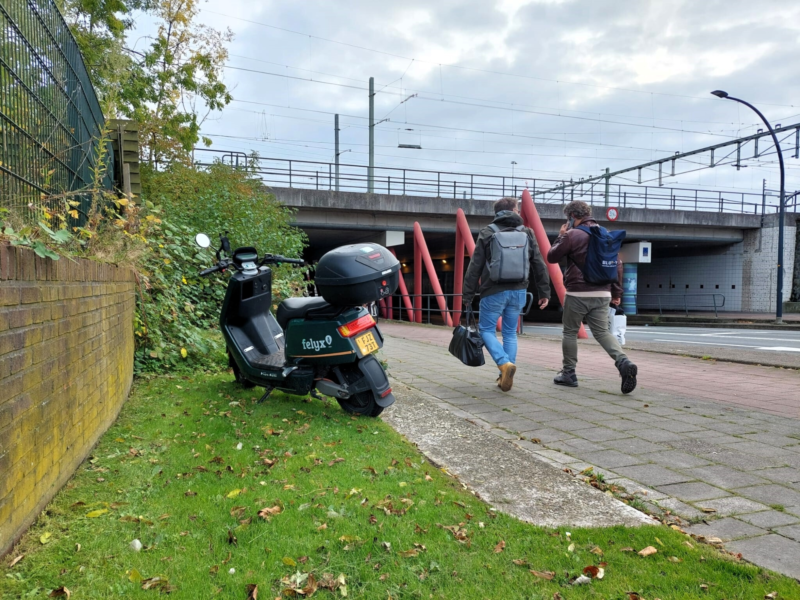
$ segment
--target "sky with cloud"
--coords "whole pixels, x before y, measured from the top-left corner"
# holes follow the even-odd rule
[[[718,88],[756,104],[774,124],[800,124],[800,3],[787,0],[590,0],[410,0],[286,1],[210,0],[201,4],[200,21],[216,28],[230,28],[235,34],[224,78],[236,100],[204,123],[202,132],[212,138],[214,150],[257,151],[264,157],[327,162],[333,161],[334,113],[340,113],[342,163],[367,164],[368,78],[375,77],[376,165],[511,176],[513,167],[518,183],[586,177],[755,133],[762,125],[748,108],[708,94]],[[765,140],[759,148],[769,153],[754,160],[752,143],[742,148],[742,170],[726,165],[707,170],[708,154],[678,163],[676,171],[690,173],[664,179],[665,185],[760,192],[763,178],[774,189],[778,184],[776,157]],[[800,160],[793,158],[795,134],[784,131],[789,190],[800,188]],[[619,183],[636,182],[636,172],[614,179]],[[657,178],[657,170],[644,171],[643,180]],[[401,149],[399,144],[418,145],[423,149]],[[309,169],[327,171],[327,166],[310,164]]]

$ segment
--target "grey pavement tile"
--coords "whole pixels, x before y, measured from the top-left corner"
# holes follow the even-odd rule
[[[602,444],[581,438],[570,438],[559,443],[570,450],[577,451],[601,451],[607,449],[606,445],[608,442]],[[562,450],[567,451],[566,449],[562,448]]]
[[[702,431],[706,428],[689,423],[667,419],[663,422],[657,424],[658,428],[677,433],[688,433]]]
[[[770,528],[783,526],[800,522],[800,517],[795,516],[787,513],[770,510],[765,511],[739,515],[738,518],[758,527],[771,529]]]
[[[783,536],[793,540],[796,542],[800,542],[800,525],[788,525],[784,527],[773,528],[773,531],[782,535]]]
[[[770,458],[758,456],[732,451],[722,451],[708,455],[709,459],[717,463],[723,464],[746,471],[758,471],[768,468],[782,466],[786,462],[780,458]]]
[[[800,580],[800,543],[776,534],[770,534],[754,538],[737,541],[727,545],[727,549],[733,552],[742,553],[743,557],[749,561],[764,567]]]
[[[758,433],[755,428],[733,423],[721,422],[717,422],[707,428],[717,431],[734,435],[741,435],[751,433]]]
[[[627,414],[631,410],[625,407],[609,404],[604,406],[596,407],[597,411],[610,414]]]
[[[630,437],[630,434],[606,427],[594,427],[586,429],[582,429],[575,434],[592,442],[603,442]]]
[[[544,450],[535,450],[534,453],[539,456],[542,456],[558,463],[563,464],[575,462],[574,458],[566,454],[552,450],[546,449]]]
[[[710,465],[712,466],[701,467],[690,469],[680,469],[693,479],[696,479],[728,490],[750,486],[768,483],[768,481],[751,473],[747,473],[722,465]]]
[[[447,405],[446,408],[450,413],[456,416],[463,418],[470,418],[473,416],[472,413],[462,410],[451,405]]]
[[[709,461],[687,453],[675,450],[666,450],[642,455],[642,457],[650,461],[676,468],[691,468],[709,465]]]
[[[548,426],[554,428],[566,431],[578,431],[584,429],[594,428],[595,424],[576,418],[568,418],[566,419],[554,420],[548,422]]]
[[[785,506],[791,506],[800,505],[800,492],[775,484],[769,484],[743,488],[737,490],[737,494],[763,503],[769,505],[774,505],[779,504]]]
[[[598,466],[610,469],[615,469],[619,467],[641,464],[645,462],[639,457],[632,456],[615,450],[606,450],[602,451],[582,451],[581,457],[585,460],[590,460]]]
[[[761,457],[773,457],[778,458],[794,451],[787,448],[781,448],[753,441],[741,441],[731,444],[724,444],[724,447],[734,451]]]
[[[672,417],[673,420],[700,426],[704,428],[711,428],[710,426],[719,423],[716,419],[709,418],[704,416],[693,414],[684,414],[682,415],[676,415]]]
[[[625,413],[624,416],[626,420],[651,426],[657,426],[661,423],[670,422],[670,419],[651,415],[644,412],[634,411],[630,411],[629,413]]]
[[[790,514],[794,516],[800,517],[800,506],[784,506],[784,511],[785,513]]]
[[[655,443],[674,442],[685,440],[685,436],[677,433],[661,429],[649,427],[645,429],[639,429],[633,432],[636,437]]]
[[[743,439],[726,433],[706,429],[701,434],[701,435],[694,438],[721,447],[726,444],[737,443]],[[693,435],[689,433],[687,437],[691,437]]]
[[[619,474],[623,476],[646,485],[657,487],[659,486],[690,481],[692,478],[659,465],[641,465],[637,466],[632,466],[616,468],[615,471]]]
[[[759,472],[759,475],[772,481],[783,483],[795,483],[800,482],[800,469],[789,467],[784,467],[780,468],[765,469]]]
[[[771,426],[768,432],[753,434],[746,434],[742,436],[742,438],[763,443],[773,446],[792,446],[797,445],[800,441],[799,439],[788,437],[775,431]]]
[[[509,421],[509,413],[499,410],[495,409],[494,411],[482,412],[475,412],[480,418],[488,422],[496,424],[502,422]]]
[[[759,512],[760,511],[768,511],[768,507],[760,503],[736,496],[700,501],[693,503],[700,509],[706,508],[715,510],[717,516],[728,516]]]
[[[716,537],[720,538],[723,542],[745,538],[750,538],[766,534],[764,529],[754,526],[734,518],[727,517],[716,521],[709,521],[708,524],[702,523],[687,527],[686,531],[692,534],[701,535],[707,538]]]
[[[655,501],[658,507],[662,510],[668,510],[673,513],[686,519],[693,519],[702,517],[703,513],[691,506],[675,498],[668,498]]]
[[[508,432],[502,429],[498,428],[493,428],[488,431],[498,437],[509,440],[518,440],[519,436]]]
[[[648,413],[654,415],[664,417],[671,417],[677,415],[682,414],[682,412],[673,408],[662,406],[655,406],[651,403],[650,407],[647,410]]]
[[[694,502],[704,500],[708,500],[730,496],[726,491],[703,482],[690,482],[688,483],[683,483],[660,486],[657,486],[657,490],[666,494],[688,502]]]
[[[521,432],[521,435],[527,438],[534,438],[539,439],[542,443],[547,444],[552,442],[570,438],[571,434],[553,429],[547,428],[541,428],[528,431]]]

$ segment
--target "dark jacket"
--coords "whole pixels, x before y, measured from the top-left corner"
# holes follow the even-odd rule
[[[588,283],[584,280],[582,269],[585,263],[588,251],[589,239],[589,234],[579,229],[574,228],[558,236],[548,253],[547,258],[548,262],[555,264],[566,257],[567,265],[564,277],[564,282],[567,292],[610,292],[613,298],[622,298],[622,276],[623,268],[621,259],[618,266],[618,281],[612,284],[599,285]],[[594,219],[589,218],[581,222],[582,226],[592,227],[598,225]]]
[[[494,232],[487,226],[480,231],[476,244],[475,249],[465,276],[463,291],[464,306],[468,306],[478,289],[478,283],[480,278],[480,293],[482,298],[508,290],[522,290],[528,288],[529,281],[514,283],[494,283],[490,280],[488,266],[491,255],[490,239]],[[541,254],[533,233],[531,229],[525,228],[529,237],[530,268],[529,274],[533,274],[537,289],[538,299],[550,298],[550,287],[547,266]],[[522,219],[518,214],[508,211],[503,211],[492,222],[500,228],[511,228],[523,225]]]

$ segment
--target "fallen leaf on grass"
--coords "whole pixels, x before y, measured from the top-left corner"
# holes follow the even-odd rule
[[[588,565],[583,570],[583,574],[588,576],[591,578],[599,578],[598,575],[603,571],[599,567],[592,565]]]
[[[652,546],[648,546],[637,553],[641,556],[646,557],[657,553],[657,549]]]
[[[65,595],[68,599],[72,594],[69,590],[62,585],[59,589],[58,587],[48,594],[47,598],[59,598]]]
[[[591,583],[591,578],[586,576],[587,575],[581,575],[578,577],[573,581],[572,580],[572,585],[583,585]]]
[[[398,553],[401,557],[408,558],[417,556],[419,554],[418,550],[412,548],[412,549],[406,551],[402,551]]]
[[[659,545],[664,546],[663,542],[657,537],[654,538]]]
[[[89,518],[96,518],[101,516],[109,512],[108,509],[101,509],[93,511],[87,513],[86,517]]]
[[[231,491],[226,495],[226,498],[231,499],[235,498],[240,494],[242,490],[240,489],[235,489]]]
[[[495,547],[494,549],[494,553],[499,553],[503,551],[505,549],[506,545],[505,541],[501,540]]]
[[[700,589],[704,591],[708,591],[709,586],[706,584],[701,584],[700,587]]]
[[[317,528],[318,531],[322,531],[327,529],[327,523],[324,523],[318,527]]]
[[[128,578],[130,582],[136,583],[140,582],[144,579],[138,570],[134,568],[135,569],[131,569],[128,573]]]
[[[246,600],[257,600],[258,590],[258,586],[255,584],[248,584],[246,587],[246,591],[247,595]]]
[[[628,596],[628,600],[641,600],[641,596],[636,592],[626,592]]]
[[[183,494],[188,497],[197,496],[197,492],[196,492],[189,490]]]
[[[570,552],[574,552],[575,548],[575,544],[573,543],[572,543],[568,546],[567,550]]]
[[[553,579],[556,573],[547,571],[543,572],[538,571],[534,570],[530,570],[530,574],[531,573],[537,577],[543,579],[548,580],[548,581]]]
[[[238,545],[238,541],[235,535],[234,536],[232,532],[229,528],[228,531],[228,544],[237,545]]]
[[[170,593],[175,590],[175,587],[170,585],[167,578],[162,576],[158,576],[143,580],[141,587],[145,590],[151,590],[151,589],[159,591],[163,593]]]
[[[776,591],[774,591],[764,596],[764,600],[774,600],[778,598],[778,595]]]
[[[283,508],[277,504],[276,506],[264,508],[259,511],[258,516],[269,521],[271,517],[281,513]]]
[[[344,462],[346,460],[343,458],[335,458],[337,459],[331,460],[328,464],[329,468],[330,467],[338,463]]]
[[[285,557],[282,559],[282,563],[287,566],[294,567],[298,566],[297,565],[296,561],[290,557]]]
[[[625,547],[620,549],[620,552],[634,552],[634,548],[630,547]]]
[[[9,568],[13,567],[17,564],[23,559],[25,555],[23,554],[16,557],[10,562],[9,567]]]
[[[512,561],[515,565],[522,566],[527,566],[529,563],[524,559],[513,559]]]
[[[683,560],[677,557],[673,556],[672,556],[668,558],[669,561],[675,563],[679,563],[683,562]]]
[[[46,532],[41,535],[39,539],[41,544],[46,544],[50,542],[51,540],[52,535],[50,532]]]
[[[230,513],[231,517],[238,518],[240,518],[244,513],[247,509],[247,507],[243,506],[235,506],[231,508]]]
[[[219,566],[217,565],[213,565],[209,570],[209,574],[213,576],[218,574],[219,570]]]
[[[603,551],[600,547],[596,546],[590,550],[590,553],[592,553],[596,555],[601,556],[603,555]]]

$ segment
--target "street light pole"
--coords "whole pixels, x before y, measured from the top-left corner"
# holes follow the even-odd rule
[[[511,161],[512,171],[512,185],[513,187],[514,177],[514,173],[515,165],[517,165],[517,162],[515,161]]]
[[[743,100],[731,96],[726,92],[719,90],[714,90],[711,94],[723,99],[728,99],[742,104],[753,110],[761,119],[769,130],[775,146],[779,162],[780,176],[780,189],[778,233],[777,282],[777,288],[776,323],[782,323],[783,319],[782,315],[783,311],[783,278],[784,238],[785,206],[785,169],[784,162],[780,145],[774,130],[769,122],[763,114],[753,105]]]

